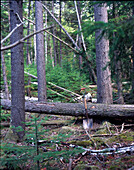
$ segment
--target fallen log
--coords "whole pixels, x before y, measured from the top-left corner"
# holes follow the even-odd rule
[[[78,103],[58,103],[40,102],[36,101],[34,102],[26,101],[25,104],[25,111],[28,112],[44,114],[58,115],[69,116],[74,116],[76,117],[81,116],[85,116],[85,111],[84,104]],[[115,104],[111,105],[105,104],[97,104],[89,103],[91,104],[87,104],[87,110],[89,117],[96,118],[117,118],[122,119],[125,121],[128,119],[134,120],[134,105],[123,105]],[[1,105],[3,109],[11,110],[11,100],[3,99],[1,101]]]

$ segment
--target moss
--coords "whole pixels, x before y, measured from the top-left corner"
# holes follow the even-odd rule
[[[9,128],[9,129],[4,139],[4,141],[8,143],[10,141],[12,141],[17,142],[19,139],[18,135],[14,133],[13,133],[12,129]]]
[[[109,170],[121,170],[121,168],[119,168],[119,165],[114,165],[110,167]]]
[[[89,140],[87,141],[71,141],[67,142],[75,145],[83,146],[86,147],[87,146],[91,146],[92,144],[93,143]]]
[[[85,164],[79,164],[73,169],[76,170],[98,170],[100,169],[96,166],[89,165]]]
[[[109,143],[114,142],[118,143],[125,142],[133,142],[134,140],[134,132],[127,132],[125,133],[120,134],[117,136],[113,136],[113,137],[109,139]]]

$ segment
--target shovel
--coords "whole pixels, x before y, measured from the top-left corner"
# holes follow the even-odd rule
[[[95,146],[96,148],[96,143],[94,141],[91,137],[89,133],[88,134],[88,130],[90,130],[93,126],[93,119],[89,119],[87,109],[87,104],[85,96],[85,93],[84,96],[84,105],[85,111],[86,119],[83,119],[83,127],[87,134],[89,138],[93,143]]]

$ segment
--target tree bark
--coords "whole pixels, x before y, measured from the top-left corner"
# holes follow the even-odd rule
[[[24,129],[18,132],[14,127],[13,131],[15,134],[16,132],[20,140],[22,140],[25,133],[25,101],[24,82],[24,64],[23,47],[23,43],[21,43],[11,49],[11,102],[12,100],[11,105],[12,105],[11,110],[11,125],[17,127],[21,126]],[[10,0],[10,20],[11,30],[13,30],[16,26],[16,24],[20,24],[20,21],[17,15],[15,14],[17,13],[21,19],[22,21],[22,16],[23,10],[22,6],[23,2],[22,0],[18,1],[19,0],[13,0],[15,1]],[[22,39],[23,35],[23,25],[21,25],[11,36],[11,44],[17,41],[18,40]]]
[[[46,87],[46,78],[45,67],[45,63],[44,46],[44,35],[41,33],[40,33],[36,35],[37,57],[37,67],[38,83],[38,100],[41,101],[46,101],[47,99],[46,90],[47,92]],[[35,13],[36,27],[36,31],[41,29],[42,27],[43,29],[43,10],[41,2],[37,1],[35,1]]]
[[[27,41],[27,53],[26,54],[27,56],[26,60],[27,59],[26,61],[27,67],[30,63],[31,65],[31,59],[29,49],[29,42],[30,42],[28,38]],[[27,87],[28,85],[27,91],[27,95],[30,96],[31,96],[31,86],[30,88],[31,81],[31,77],[28,77],[28,82]],[[28,18],[29,20],[30,16],[31,2],[31,1],[32,0],[29,0],[28,9]],[[28,20],[27,30],[27,36],[28,36],[30,32],[29,27],[30,29],[30,21]]]
[[[47,57],[48,59],[47,54],[47,50],[48,52],[47,47],[47,32],[45,32],[45,57],[46,61],[45,61],[47,65],[47,59],[48,61]],[[45,13],[45,27],[47,27],[47,10]],[[47,1],[45,1],[45,5],[47,5]]]
[[[110,60],[109,59],[108,55],[109,51],[109,40],[104,36],[100,39],[101,32],[102,32],[100,28],[99,30],[97,30],[95,34],[96,44],[96,56],[97,74],[97,102],[100,103],[113,103],[112,91],[111,80],[111,73],[108,65]],[[95,21],[99,21],[108,22],[107,8],[105,3],[100,6],[100,4],[95,4],[94,9],[95,17]]]
[[[59,55],[60,59],[60,65],[62,68],[62,45],[60,41],[60,57]],[[60,6],[59,19],[60,24],[61,24],[62,10],[62,4],[61,0],[60,1]],[[61,40],[61,26],[60,28],[60,35],[59,36]]]
[[[79,32],[81,32],[81,35],[78,35],[78,40],[79,48],[81,49],[82,48],[81,44],[83,43],[83,47],[85,47],[85,45],[83,35],[82,33],[81,30],[82,32],[81,27],[81,15],[80,4],[79,0],[78,2],[74,1],[76,13],[77,15],[78,24],[78,28]],[[79,68],[81,71],[82,67],[82,57],[83,56],[79,55]],[[86,51],[86,48],[83,49]]]
[[[134,39],[133,37],[133,41],[132,54],[132,97],[134,97]],[[134,15],[134,7],[133,5],[132,11],[133,17]]]
[[[124,104],[124,100],[122,92],[122,84],[121,80],[122,78],[121,67],[121,63],[120,59],[117,58],[119,57],[117,57],[119,53],[119,51],[115,50],[114,53],[115,67],[115,71],[116,79],[118,94],[118,99],[116,100],[118,104]],[[116,9],[116,2],[113,1],[113,18],[116,18],[117,15],[116,12],[117,14]],[[115,38],[118,33],[116,32],[113,33],[113,38]]]
[[[54,66],[58,65],[57,64],[57,59],[56,46],[55,38],[53,37],[52,36],[53,41],[53,45],[54,59]],[[52,13],[54,16],[54,0],[52,0]],[[52,31],[54,36],[55,36],[55,27],[54,29],[55,24],[53,22],[53,27]]]
[[[28,112],[44,114],[70,116],[76,116],[74,117],[82,116],[86,116],[85,113],[85,109],[84,104],[78,103],[57,103],[39,102],[25,102],[25,111]],[[124,121],[128,119],[132,119],[133,122],[134,118],[134,105],[118,105],[112,104],[114,105],[102,104],[87,104],[87,108],[88,116],[94,118],[116,118],[123,119]],[[10,110],[11,108],[11,101],[9,100],[2,99],[1,102],[2,107],[5,109]]]
[[[29,39],[27,39],[27,54],[26,52],[27,58],[26,57],[27,60],[26,61],[27,65],[31,64],[31,62],[29,50]],[[31,4],[31,0],[29,0],[28,9],[28,18],[30,18],[30,14]],[[29,32],[30,22],[28,20],[27,31],[27,35],[28,37],[30,30]]]
[[[121,61],[116,59],[116,66],[115,64],[116,74],[116,79],[118,92],[118,96],[117,103],[120,104],[124,104],[124,100],[122,92],[122,85],[121,78],[122,80],[121,66]],[[116,56],[114,57],[116,58]]]

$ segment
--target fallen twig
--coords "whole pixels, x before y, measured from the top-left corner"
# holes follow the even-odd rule
[[[124,124],[123,122],[122,127],[120,131],[121,134],[124,128]]]

